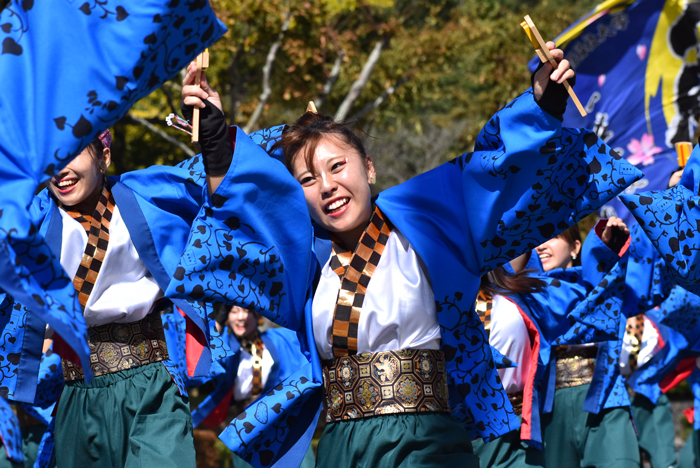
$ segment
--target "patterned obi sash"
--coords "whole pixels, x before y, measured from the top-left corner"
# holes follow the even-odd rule
[[[334,422],[352,419],[367,418],[381,415],[401,413],[450,413],[448,399],[446,365],[443,352],[436,350],[400,350],[384,352],[357,354],[335,358],[322,362],[323,368],[324,386],[326,397],[324,401],[327,422]]]
[[[589,347],[577,349],[569,352],[567,346],[558,346],[555,348],[556,364],[556,389],[575,387],[591,383],[595,367],[596,356],[598,351],[598,347]]]
[[[137,367],[150,363],[168,359],[167,349],[161,316],[159,312],[149,314],[140,321],[128,323],[114,323],[88,328],[88,344],[90,348],[90,355],[91,369],[96,377]],[[78,381],[84,379],[83,369],[78,365],[66,359],[62,359],[63,376],[66,382]]]

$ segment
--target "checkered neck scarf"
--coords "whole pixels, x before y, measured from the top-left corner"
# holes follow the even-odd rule
[[[392,229],[377,206],[371,216],[368,226],[363,233],[353,253],[341,247],[337,239],[333,238],[330,266],[341,279],[341,287],[336,303],[333,322],[332,337],[332,346],[336,357],[351,355],[357,354],[357,343],[359,319],[368,284],[378,264]]]
[[[73,283],[78,294],[81,305],[85,306],[93,289],[105,257],[109,241],[109,228],[115,206],[115,202],[107,183],[105,182],[100,198],[92,215],[84,214],[66,207],[61,206],[68,214],[81,224],[88,234],[88,241],[79,267],[76,273]]]
[[[626,334],[630,337],[631,348],[629,356],[629,364],[632,372],[638,368],[638,359],[642,345],[642,338],[644,330],[644,314],[628,318],[626,325]]]
[[[253,372],[252,391],[252,395],[258,395],[263,391],[262,376],[262,364],[264,345],[259,333],[256,332],[256,336],[249,340],[241,340],[241,348],[245,350],[253,356]]]
[[[489,295],[480,290],[476,299],[475,308],[482,322],[487,335],[487,338],[490,337],[491,327],[491,315],[493,304],[493,298]]]

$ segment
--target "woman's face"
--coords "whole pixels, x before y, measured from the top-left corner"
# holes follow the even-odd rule
[[[249,338],[253,336],[257,327],[258,319],[257,315],[247,309],[237,306],[233,306],[229,312],[228,322],[234,334],[238,338]]]
[[[91,154],[87,148],[86,148],[54,177],[50,180],[48,187],[54,195],[63,205],[80,209],[82,204],[90,199],[92,199],[97,191],[101,189],[104,176],[104,172],[100,167],[98,159]],[[110,161],[110,150],[105,148],[100,158],[105,161],[105,166],[108,166]],[[95,209],[92,205],[86,209]]]
[[[549,271],[558,268],[568,268],[573,266],[573,254],[579,255],[581,245],[580,241],[576,241],[573,247],[566,241],[560,237],[556,237],[540,245],[536,249],[545,271]]]
[[[316,151],[312,161],[315,175],[307,168],[303,150],[299,152],[293,163],[293,174],[302,186],[310,215],[315,222],[330,232],[341,234],[364,230],[372,212],[369,179],[374,176],[374,168],[369,158],[365,161],[355,148],[334,137],[324,137],[316,147]]]

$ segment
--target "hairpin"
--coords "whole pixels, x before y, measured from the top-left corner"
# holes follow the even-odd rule
[[[107,129],[100,133],[97,138],[101,141],[101,142],[104,148],[110,148],[112,141],[112,137],[111,133],[109,129]]]

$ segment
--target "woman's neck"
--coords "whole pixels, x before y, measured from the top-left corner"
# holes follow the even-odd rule
[[[96,208],[103,190],[104,183],[99,183],[96,187],[92,193],[83,201],[73,206],[69,207],[72,211],[77,211],[83,214],[92,215]]]
[[[362,235],[364,232],[368,223],[365,223],[350,231],[340,232],[334,233],[335,237],[340,241],[341,245],[350,251],[354,251],[360,240]]]

